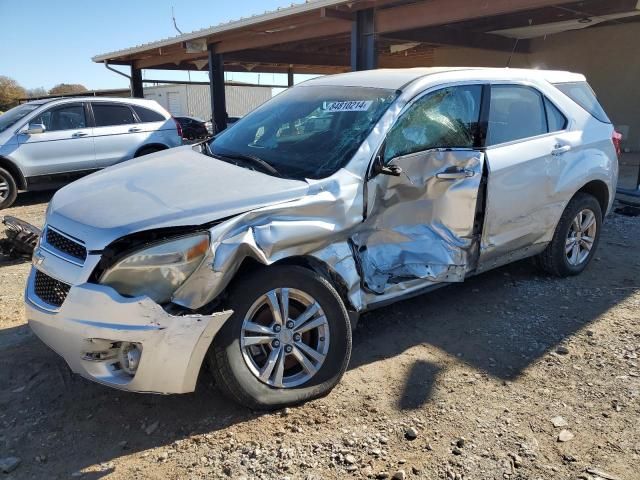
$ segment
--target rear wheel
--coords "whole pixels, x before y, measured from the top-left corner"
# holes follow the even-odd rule
[[[18,190],[17,185],[14,178],[6,169],[0,168],[0,209],[9,208],[15,201],[17,196]]]
[[[347,367],[351,351],[351,329],[346,309],[337,292],[325,278],[314,272],[295,266],[276,266],[260,271],[241,281],[230,291],[230,306],[234,312],[215,339],[209,354],[210,365],[218,387],[233,400],[253,409],[271,409],[299,403],[327,394],[339,381]]]
[[[567,206],[557,226],[552,240],[543,253],[537,257],[537,263],[542,269],[551,274],[562,277],[576,275],[582,272],[593,258],[599,242],[602,220],[602,213],[600,205],[596,198],[589,194],[578,192]]]

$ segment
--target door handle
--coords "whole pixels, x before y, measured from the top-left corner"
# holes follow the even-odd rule
[[[440,172],[436,174],[436,178],[442,180],[453,180],[473,177],[476,173],[474,171],[467,169],[461,169],[454,171],[446,171]]]
[[[128,131],[131,133],[140,132],[141,130],[141,128],[139,127],[131,127]]]
[[[74,132],[72,135],[72,137],[76,138],[88,136],[90,134],[86,132],[78,131],[80,132]]]
[[[552,155],[555,156],[559,156],[571,150],[571,146],[569,145],[564,145],[564,146],[557,143],[552,151]]]

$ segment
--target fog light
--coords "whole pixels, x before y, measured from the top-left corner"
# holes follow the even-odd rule
[[[141,358],[142,350],[142,346],[140,343],[128,342],[122,342],[118,353],[118,357],[121,368],[128,374],[133,376],[136,372]]]

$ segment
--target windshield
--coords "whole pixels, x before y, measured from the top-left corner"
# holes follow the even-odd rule
[[[283,92],[239,121],[214,139],[210,145],[212,153],[224,157],[254,157],[268,164],[281,175],[290,178],[324,178],[334,173],[349,161],[382,115],[396,98],[396,93],[392,90],[358,87],[301,86]]]
[[[0,133],[6,130],[31,112],[35,110],[41,106],[39,105],[28,104],[24,104],[13,108],[9,110],[0,116]]]

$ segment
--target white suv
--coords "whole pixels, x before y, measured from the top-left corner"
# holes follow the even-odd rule
[[[507,69],[411,69],[369,71],[317,78],[283,92],[208,142],[162,152],[93,175],[60,190],[52,199],[26,291],[26,311],[32,330],[66,360],[74,372],[101,383],[129,391],[175,393],[192,392],[205,358],[221,390],[235,400],[253,408],[274,408],[325,395],[341,378],[350,360],[352,331],[359,314],[526,257],[535,257],[541,268],[557,276],[578,275],[594,257],[605,214],[612,206],[618,170],[612,127],[581,74]]]
[[[169,113],[154,101],[140,99],[116,98],[77,97],[33,101],[18,106],[0,115],[0,209],[10,206],[15,200],[18,190],[34,190],[56,187],[92,172],[125,160],[182,144],[179,128]]]

